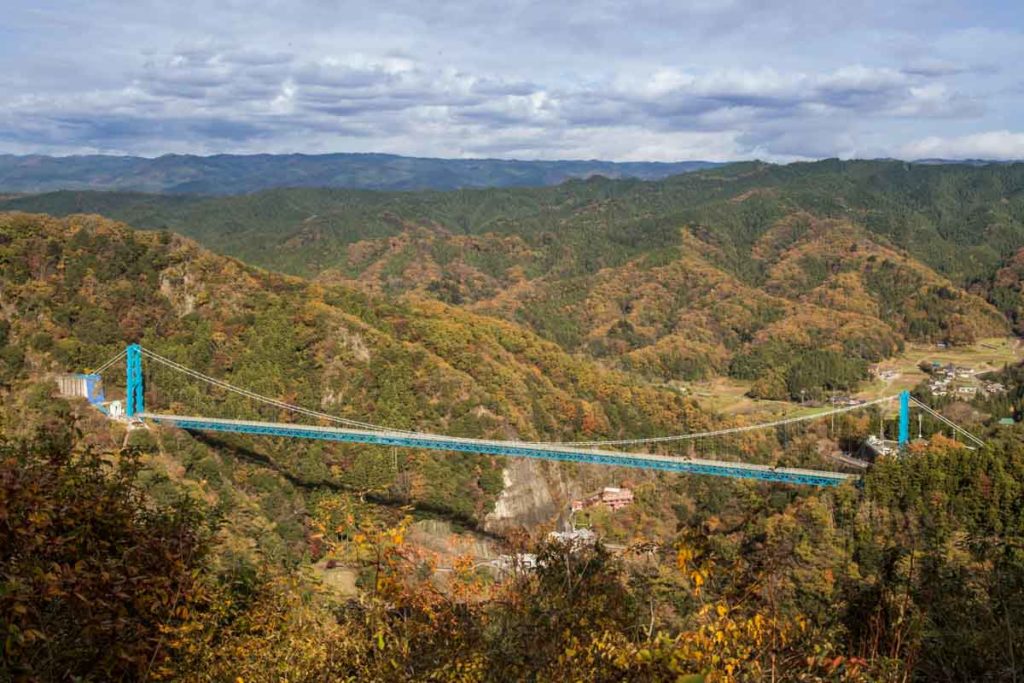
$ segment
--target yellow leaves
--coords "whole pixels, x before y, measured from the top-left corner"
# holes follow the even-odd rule
[[[453,562],[453,568],[457,574],[466,574],[472,572],[474,564],[474,559],[472,555],[464,554],[456,557]]]
[[[47,636],[39,630],[30,628],[22,632],[22,636],[25,638],[26,642],[42,641],[47,640]]]
[[[698,562],[698,551],[684,542],[678,542],[675,559],[676,565],[681,573],[689,578],[692,593],[696,597],[700,596],[704,586],[711,574],[711,564],[708,558],[701,558]]]
[[[400,527],[396,527],[385,532],[385,536],[388,541],[395,546],[399,546],[403,544],[405,539],[404,528]]]
[[[676,565],[681,572],[685,572],[688,566],[693,560],[695,554],[693,549],[681,544],[680,545],[677,550],[676,557]]]
[[[705,672],[705,680],[710,683],[716,681],[728,682],[760,679],[769,659],[781,657],[795,648],[817,647],[817,641],[807,639],[811,635],[801,631],[800,623],[807,624],[805,617],[776,619],[758,611],[725,600],[703,605],[697,612],[697,626],[680,634],[674,642],[673,656],[691,670],[697,669]],[[802,671],[800,664],[793,672]],[[778,680],[789,680],[784,675]]]

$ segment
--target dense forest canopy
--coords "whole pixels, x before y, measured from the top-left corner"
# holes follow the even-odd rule
[[[803,211],[821,218],[845,219],[862,226],[951,278],[957,285],[992,274],[999,263],[1022,246],[1024,164],[962,165],[925,165],[894,161],[824,161],[784,165],[744,162],[652,182],[595,177],[546,188],[471,189],[448,192],[373,192],[339,189],[274,189],[247,195],[217,198],[80,191],[7,198],[4,208],[45,211],[53,214],[102,213],[142,228],[169,228],[255,263],[306,274],[335,266],[330,251],[363,239],[399,235],[408,224],[438,228],[456,235],[512,234],[536,245],[544,240],[569,241],[576,247],[571,261],[560,266],[579,272],[616,264],[633,253],[676,244],[680,226],[702,226],[722,249],[731,269],[739,271],[748,248],[780,218]],[[587,231],[589,244],[578,238]]]

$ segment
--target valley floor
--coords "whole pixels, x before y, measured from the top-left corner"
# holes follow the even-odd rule
[[[949,364],[970,368],[978,375],[1001,369],[1005,366],[1020,363],[1024,358],[1024,343],[1018,337],[995,337],[982,339],[970,345],[953,347],[940,346],[935,344],[909,343],[902,354],[877,364],[877,373],[894,373],[884,379],[878,377],[864,384],[850,397],[867,401],[914,388],[929,377],[919,366],[924,362],[936,362],[944,366]],[[698,401],[702,407],[714,412],[727,415],[742,415],[754,417],[788,415],[799,415],[803,409],[790,402],[750,398],[747,393],[753,383],[726,377],[716,377],[704,382],[680,383],[679,387],[684,389]],[[821,409],[817,406],[805,408],[808,412]]]

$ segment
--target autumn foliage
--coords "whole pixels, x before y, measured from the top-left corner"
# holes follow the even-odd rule
[[[176,507],[156,509],[147,505],[135,481],[140,467],[136,455],[127,451],[109,459],[88,451],[74,454],[40,441],[18,444],[0,443],[0,632],[5,646],[0,654],[0,671],[33,680],[106,680],[158,678],[174,654],[173,634],[190,621],[195,610],[207,606],[201,571],[209,548],[208,535],[197,510],[185,501]]]

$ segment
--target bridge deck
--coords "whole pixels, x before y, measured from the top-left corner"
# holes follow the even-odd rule
[[[476,453],[515,457],[523,457],[699,474],[818,486],[835,486],[859,477],[853,474],[792,468],[782,468],[735,462],[667,456],[642,453],[631,453],[522,442],[474,439],[428,434],[361,430],[293,424],[144,413],[138,413],[138,417],[188,430],[230,432],[296,438],[303,438],[354,443]]]

